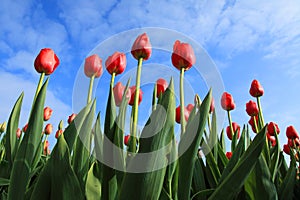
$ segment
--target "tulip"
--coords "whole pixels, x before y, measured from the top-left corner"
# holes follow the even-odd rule
[[[251,96],[255,97],[259,97],[263,95],[264,94],[264,90],[260,84],[257,80],[253,80],[251,84],[251,86],[249,92],[251,95]]]
[[[194,105],[190,104],[188,104],[186,108],[185,106],[184,113],[185,121],[188,121],[189,116],[194,107]],[[181,122],[180,107],[179,105],[176,109],[176,116],[175,120],[179,125]]]
[[[299,138],[299,136],[296,130],[293,126],[288,126],[286,130],[286,136],[290,139],[292,139]]]
[[[152,49],[151,45],[150,40],[146,33],[142,33],[144,34],[139,35],[134,42],[134,43],[131,49],[131,53],[135,59],[140,60],[138,59],[143,58],[143,60],[147,60],[149,59],[151,55]]]
[[[276,139],[274,135],[270,135],[268,132],[266,135],[269,142],[270,142],[272,146],[273,148],[276,144]]]
[[[209,111],[210,114],[214,112],[215,108],[214,98],[211,98],[210,110]]]
[[[22,132],[20,128],[18,128],[16,132],[16,135],[17,139],[20,139]]]
[[[129,88],[130,90],[130,92],[131,96],[129,101],[129,105],[133,106],[134,104],[134,99],[136,92],[135,94],[136,88],[136,86],[133,86]],[[139,89],[139,94],[138,105],[141,103],[142,99],[143,93],[141,89]]]
[[[166,80],[161,78],[159,78],[156,82],[157,89],[157,93],[156,96],[158,97],[161,95],[159,94],[163,94],[167,88],[168,86],[168,84]]]
[[[94,54],[85,59],[84,70],[85,75],[90,78],[94,76],[97,78],[101,76],[103,72],[102,65],[102,60],[98,55]]]
[[[124,135],[124,143],[127,147],[128,146],[130,137],[130,135],[126,135],[125,137]]]
[[[58,130],[57,131],[55,135],[55,138],[58,139],[63,132],[64,131],[60,129]]]
[[[118,108],[121,104],[123,96],[125,90],[125,86],[120,82],[119,82],[114,86],[113,90],[116,106],[118,106]],[[126,96],[128,102],[131,98],[131,90],[130,87],[127,91]],[[140,93],[139,95],[141,95]],[[132,98],[134,98],[133,96]]]
[[[234,109],[235,107],[235,105],[232,95],[226,92],[224,92],[221,98],[221,105],[224,110],[229,111]]]
[[[116,52],[114,54],[108,57],[105,63],[107,71],[112,75],[114,72],[116,76],[117,75],[123,73],[126,67],[126,57],[124,53]]]
[[[36,58],[34,62],[34,66],[37,72],[40,73],[44,73],[47,75],[48,75],[52,74],[59,64],[59,60],[58,58],[52,49],[48,48],[43,48],[45,49],[42,49]]]
[[[48,121],[50,118],[52,114],[53,110],[49,107],[45,107],[44,110],[44,121]]]
[[[49,145],[49,141],[47,140],[45,141],[44,142],[44,146],[43,151],[44,155],[49,155],[50,154]]]
[[[196,57],[195,56],[194,51],[191,45],[187,43],[182,43],[178,40],[176,40],[173,46],[173,52],[171,58],[173,66],[180,70],[183,68],[185,71],[189,69],[194,65],[196,61]]]
[[[233,122],[232,121],[232,125],[234,133],[235,135],[237,132],[238,136],[237,134],[237,139],[239,139],[240,135],[240,127],[237,123]],[[231,129],[230,131],[230,126],[227,126],[226,131],[227,135],[230,140],[232,140],[233,135],[232,134]]]
[[[232,152],[226,152],[226,156],[228,159],[229,160],[230,160],[232,156]]]
[[[248,122],[251,126],[252,129],[254,133],[258,133],[257,132],[255,125],[254,118],[255,118],[257,124],[258,120],[258,116],[252,116]]]
[[[71,123],[77,115],[77,114],[74,113],[72,114],[68,117],[67,123],[68,121],[68,124],[72,124]]]
[[[283,150],[286,154],[290,155],[290,148],[288,144],[284,144],[283,146]]]
[[[267,133],[272,136],[276,135],[275,134],[275,130],[278,135],[280,132],[280,130],[277,124],[273,122],[270,122],[267,127]],[[274,127],[275,125],[275,129]]]
[[[52,132],[53,128],[52,124],[47,124],[45,127],[44,132],[46,135],[50,135]]]
[[[26,132],[28,127],[28,122],[22,129],[23,132],[25,133]]]
[[[250,100],[247,104],[246,102],[246,111],[249,116],[254,116],[258,115],[259,111],[259,110],[256,103],[254,101]]]

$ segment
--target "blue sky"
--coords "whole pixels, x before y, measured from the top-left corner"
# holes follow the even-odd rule
[[[61,61],[60,65],[51,77],[47,99],[47,105],[53,108],[54,112],[51,122],[56,125],[61,118],[66,122],[67,116],[72,113],[72,93],[77,74],[84,59],[97,45],[113,35],[136,28],[149,27],[156,27],[165,28],[177,31],[198,42],[206,51],[216,65],[223,79],[225,90],[231,93],[234,97],[237,107],[232,113],[233,120],[241,124],[245,123],[249,120],[245,110],[245,105],[251,98],[248,92],[252,79],[259,79],[265,90],[265,94],[261,99],[266,122],[273,121],[279,124],[281,131],[280,137],[282,146],[285,141],[285,130],[287,126],[293,124],[300,132],[300,125],[299,121],[300,111],[299,103],[300,73],[300,4],[298,0],[250,1],[225,1],[221,0],[209,1],[200,1],[196,0],[186,1],[168,1],[158,0],[140,1],[136,0],[128,1],[124,0],[114,1],[79,0],[70,1],[64,0],[33,1],[29,0],[2,0],[0,10],[0,78],[1,82],[0,93],[0,122],[7,120],[14,103],[21,91],[25,91],[25,95],[21,123],[26,123],[27,117],[39,76],[33,68],[33,61],[41,48],[48,47],[54,49]],[[193,79],[192,73],[187,72],[187,79]],[[172,66],[168,59],[165,64]],[[204,84],[199,80],[199,88]],[[103,98],[100,92],[97,98]],[[216,104],[221,101],[216,98]],[[127,70],[133,69],[129,65]],[[189,80],[193,83],[198,80]],[[187,100],[188,104],[193,100]],[[108,76],[106,71],[103,75]]]

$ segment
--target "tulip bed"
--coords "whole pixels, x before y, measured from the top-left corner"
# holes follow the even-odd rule
[[[102,62],[98,55],[92,55],[85,60],[84,73],[91,80],[86,105],[78,114],[70,115],[67,127],[60,123],[55,135],[57,142],[50,153],[48,137],[53,130],[52,125],[45,122],[51,117],[52,109],[44,106],[49,79],[44,77],[51,75],[59,64],[59,60],[52,49],[42,49],[33,64],[40,77],[27,125],[22,130],[18,127],[23,98],[23,92],[12,109],[8,122],[0,125],[0,198],[13,200],[22,199],[101,199],[106,200],[127,199],[177,199],[182,200],[195,199],[300,199],[299,162],[299,136],[293,125],[286,128],[287,141],[282,150],[278,140],[279,128],[274,122],[265,123],[260,99],[265,91],[256,79],[250,86],[250,95],[255,98],[246,104],[246,111],[250,118],[249,123],[252,130],[246,124],[242,127],[232,121],[231,112],[235,107],[233,97],[225,91],[219,102],[228,116],[229,126],[220,133],[216,132],[217,117],[214,111],[214,102],[211,89],[202,101],[196,96],[194,105],[190,104],[185,107],[183,86],[184,74],[195,62],[194,50],[188,43],[174,42],[174,50],[171,56],[172,63],[180,72],[180,105],[176,108],[173,78],[169,83],[163,79],[158,79],[153,89],[152,112],[143,130],[137,128],[139,103],[142,99],[143,93],[140,88],[141,67],[144,61],[150,58],[152,50],[149,37],[144,33],[135,40],[131,53],[137,61],[137,78],[134,86],[130,87],[129,80],[125,87],[120,83],[114,83],[115,77],[124,72],[126,65],[126,57],[124,53],[116,52],[105,61],[106,70],[111,74],[111,78],[103,129],[100,120],[100,113],[96,117],[96,102],[92,97],[93,80],[103,75]],[[181,128],[180,140],[176,142],[174,132],[177,121]],[[130,135],[124,134],[125,121],[130,121]],[[140,165],[145,167],[144,171],[134,171],[135,167]],[[126,118],[127,110],[131,110],[131,119]],[[148,154],[147,159],[139,159],[142,154]],[[226,140],[230,141],[231,146],[226,148]],[[150,154],[158,150],[160,154]],[[284,151],[288,159],[284,159]]]

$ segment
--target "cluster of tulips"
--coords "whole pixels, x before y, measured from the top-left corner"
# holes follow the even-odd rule
[[[211,88],[202,102],[197,94],[193,104],[184,105],[184,75],[197,61],[191,44],[175,41],[171,58],[172,65],[180,71],[180,105],[176,107],[173,78],[168,82],[160,77],[154,85],[152,97],[152,112],[144,128],[138,130],[139,105],[145,95],[141,89],[140,80],[143,62],[151,58],[152,49],[149,37],[145,33],[138,36],[132,45],[131,54],[137,61],[136,84],[130,87],[130,79],[125,86],[120,82],[115,83],[115,78],[126,70],[126,54],[117,51],[107,58],[105,62],[106,70],[111,76],[103,129],[100,122],[100,113],[94,120],[96,109],[96,101],[93,97],[92,91],[94,80],[103,74],[102,59],[95,54],[85,58],[84,73],[90,80],[86,106],[77,114],[73,113],[68,118],[68,124],[65,128],[62,120],[59,124],[54,137],[58,140],[50,152],[48,136],[53,132],[53,126],[47,122],[52,114],[52,109],[44,106],[49,79],[44,77],[51,75],[59,65],[59,60],[52,49],[46,48],[41,50],[34,63],[34,67],[40,75],[28,122],[21,130],[19,126],[19,119],[24,94],[22,93],[15,103],[7,123],[0,124],[0,199],[101,199],[105,200],[124,199],[182,200],[193,199],[298,199],[300,195],[299,164],[299,136],[293,126],[287,127],[286,133],[288,140],[281,151],[277,135],[281,132],[273,121],[265,125],[260,99],[264,91],[257,79],[251,83],[250,94],[257,102],[250,100],[246,105],[246,111],[250,118],[249,123],[255,136],[251,138],[247,124],[242,128],[232,120],[231,111],[235,109],[235,104],[231,94],[224,92],[220,101],[222,107],[228,114],[229,126],[219,134],[217,130],[217,117]],[[181,126],[179,142],[175,138],[175,122]],[[130,133],[124,133],[124,127],[127,120],[130,120]],[[127,105],[131,106],[131,118],[126,119]],[[226,148],[225,133],[231,142],[231,149]],[[288,167],[282,151],[290,156],[290,162]],[[140,155],[148,155],[143,160]]]

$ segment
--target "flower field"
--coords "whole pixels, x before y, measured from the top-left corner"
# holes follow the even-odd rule
[[[112,78],[108,86],[109,96],[102,99],[93,99],[92,89],[95,80],[103,74],[102,58],[95,54],[85,58],[84,73],[90,80],[86,104],[79,113],[64,113],[69,116],[67,127],[61,121],[57,128],[46,122],[51,118],[52,109],[45,105],[49,78],[59,65],[59,58],[51,48],[42,49],[35,59],[34,66],[40,76],[27,124],[21,129],[19,121],[24,93],[18,97],[6,122],[0,125],[0,199],[16,200],[21,199],[47,200],[78,199],[126,200],[130,199],[145,200],[159,200],[250,199],[300,199],[300,139],[297,130],[292,126],[287,126],[285,132],[279,129],[277,123],[267,121],[262,114],[264,89],[258,80],[254,80],[249,88],[250,100],[245,105],[245,111],[249,116],[249,121],[239,125],[230,114],[236,108],[233,96],[225,91],[220,99],[213,99],[213,88],[209,90],[204,98],[195,95],[194,104],[184,105],[184,76],[195,63],[196,59],[193,48],[190,44],[174,40],[173,51],[170,56],[173,66],[180,71],[180,105],[176,105],[173,77],[169,82],[159,78],[153,86],[152,111],[144,128],[140,130],[137,125],[139,120],[139,105],[143,98],[141,87],[141,77],[143,62],[151,58],[152,49],[150,39],[145,32],[136,38],[131,49],[131,54],[137,60],[136,81],[129,80],[125,86],[120,82],[115,83],[115,77],[122,74],[126,69],[126,55],[121,52],[115,52],[105,60],[105,66]],[[227,113],[228,125],[219,133],[217,129],[217,119],[215,108],[216,103],[221,104],[222,109]],[[56,143],[50,152],[48,138],[50,134],[55,134]],[[99,101],[107,103],[106,110],[96,111],[96,105]],[[286,134],[286,144],[280,144],[278,138],[279,133]],[[175,133],[176,122],[180,127],[180,140],[176,140]],[[124,132],[125,123],[130,123],[130,134]],[[100,112],[105,112],[105,119],[100,119]],[[127,112],[131,113],[130,118],[126,117]]]

